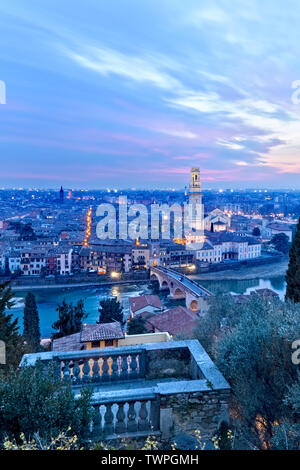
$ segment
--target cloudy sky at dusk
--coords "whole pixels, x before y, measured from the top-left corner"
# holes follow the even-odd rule
[[[142,0],[87,0],[83,2],[76,0],[11,0],[0,5],[0,79],[6,83],[6,104],[0,104],[0,186],[47,187],[99,188],[110,187],[182,187],[187,183],[190,166],[200,166],[204,187],[239,187],[300,188],[300,103],[292,101],[292,82],[300,79],[299,43],[300,39],[300,4],[298,0]]]

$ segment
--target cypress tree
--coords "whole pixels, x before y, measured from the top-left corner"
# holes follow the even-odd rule
[[[118,301],[116,297],[112,297],[114,298],[109,298],[101,300],[100,303],[100,308],[98,309],[99,313],[99,321],[96,323],[108,323],[116,321],[122,323],[120,324],[124,325],[124,319],[123,308],[119,301]]]
[[[52,339],[54,339],[70,335],[76,333],[80,332],[81,328],[82,322],[88,315],[85,311],[84,307],[84,303],[82,299],[78,301],[74,308],[73,303],[67,303],[64,298],[62,304],[58,305],[56,310],[58,311],[59,317],[57,321],[53,323],[52,328],[58,332],[52,334]]]
[[[13,296],[13,292],[12,292],[8,282],[0,284],[0,338],[2,349],[2,355],[4,346],[4,357],[1,356],[0,370],[7,370],[10,365],[16,366],[17,367],[24,352],[23,347],[23,342],[22,337],[19,333],[19,329],[18,320],[13,318],[13,314],[8,312],[10,308],[14,305]]]
[[[32,352],[37,352],[40,348],[40,341],[41,339],[39,321],[39,316],[37,308],[36,301],[34,294],[28,292],[25,299],[25,304],[23,321],[24,327],[23,332],[23,336],[27,344],[28,349]]]
[[[289,262],[288,269],[286,275],[287,288],[286,293],[286,299],[290,299],[295,303],[300,303],[300,218],[299,218],[297,230],[294,236],[292,244],[289,255]]]

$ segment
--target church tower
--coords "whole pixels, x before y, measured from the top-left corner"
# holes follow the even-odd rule
[[[62,185],[59,193],[59,197],[60,203],[63,203],[64,201],[64,191]]]
[[[190,174],[189,197],[189,224],[191,231],[186,237],[188,244],[199,243],[203,244],[204,238],[204,225],[203,223],[204,217],[202,201],[201,183],[200,176],[200,170],[196,167],[192,167]]]
[[[200,179],[200,172],[199,168],[192,168],[191,171],[190,175],[189,196],[189,202],[192,204],[202,204],[201,182]]]

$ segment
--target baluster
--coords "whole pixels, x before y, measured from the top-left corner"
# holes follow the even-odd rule
[[[122,379],[124,380],[128,379],[128,356],[126,355],[122,356],[121,357],[121,362],[120,377],[121,381]]]
[[[83,372],[82,381],[83,382],[85,383],[90,381],[90,370],[89,359],[85,359],[87,360],[84,360],[82,371]]]
[[[131,354],[131,358],[130,369],[131,367],[130,378],[132,379],[137,377],[137,365],[136,356],[134,353],[132,356]]]
[[[113,362],[111,366],[112,373],[111,376],[111,380],[118,380],[119,376],[118,373],[118,369],[117,356],[112,356]]]
[[[145,377],[146,369],[146,360],[145,351],[144,351],[140,354],[139,355],[139,377]]]
[[[105,436],[114,434],[114,417],[111,407],[112,409],[112,404],[106,404],[106,411],[104,417],[104,428],[103,428]]]
[[[145,431],[149,429],[149,420],[147,419],[148,415],[147,406],[147,401],[141,401],[141,406],[139,411],[139,415],[138,428],[140,431]]]
[[[150,405],[150,420],[151,430],[155,431],[159,430],[160,424],[160,401],[158,396],[155,400],[151,400]]]
[[[97,357],[94,361],[92,369],[92,380],[95,382],[100,380],[100,374],[99,376],[100,370],[100,369]]]
[[[129,402],[129,408],[127,414],[128,419],[127,424],[128,433],[129,432],[136,432],[137,430],[136,415],[135,406],[134,408],[135,402]]]
[[[93,418],[93,435],[96,436],[100,435],[102,431],[102,418],[100,410],[100,405],[97,405],[93,407],[95,412]]]
[[[80,368],[77,360],[75,363],[74,361],[73,374],[73,383],[78,383],[80,380]]]
[[[102,381],[109,381],[110,377],[109,374],[109,364],[107,362],[107,357],[105,357],[103,358],[102,371]]]
[[[70,379],[70,370],[69,365],[70,361],[68,360],[64,360],[63,375],[63,380],[65,380],[66,381]]]
[[[126,432],[125,415],[124,408],[124,404],[120,403],[118,406],[118,410],[116,416],[117,420],[115,428],[115,430],[117,434],[121,434]]]

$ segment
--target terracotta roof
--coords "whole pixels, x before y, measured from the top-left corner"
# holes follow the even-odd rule
[[[143,295],[145,296],[131,297],[129,298],[130,308],[130,310],[134,313],[139,310],[148,306],[150,306],[154,307],[158,309],[162,308],[163,305],[161,301],[157,295]]]
[[[241,304],[245,303],[249,301],[249,295],[241,294],[237,294],[239,295],[233,295],[232,297],[235,303],[240,304]]]
[[[120,322],[111,322],[113,323],[94,324],[88,325],[86,324],[82,326],[80,341],[82,342],[103,340],[116,339],[124,338],[124,334],[122,330]]]
[[[291,227],[288,224],[278,223],[275,222],[273,223],[268,224],[267,228],[278,231],[283,231],[281,232],[288,231],[292,231]]]
[[[56,352],[62,352],[80,350],[84,347],[83,346],[80,342],[80,333],[74,333],[76,334],[69,335],[61,338],[55,339],[53,340],[52,345],[52,350]]]
[[[181,306],[178,306],[161,313],[153,316],[147,319],[147,323],[151,324],[154,328],[160,331],[167,332],[172,335],[175,335],[182,332],[192,332],[196,327],[198,318],[197,314],[191,311],[186,308]]]
[[[263,288],[255,290],[255,292],[251,292],[251,294],[257,294],[266,297],[279,297],[279,296],[276,292],[271,289],[267,288]]]

